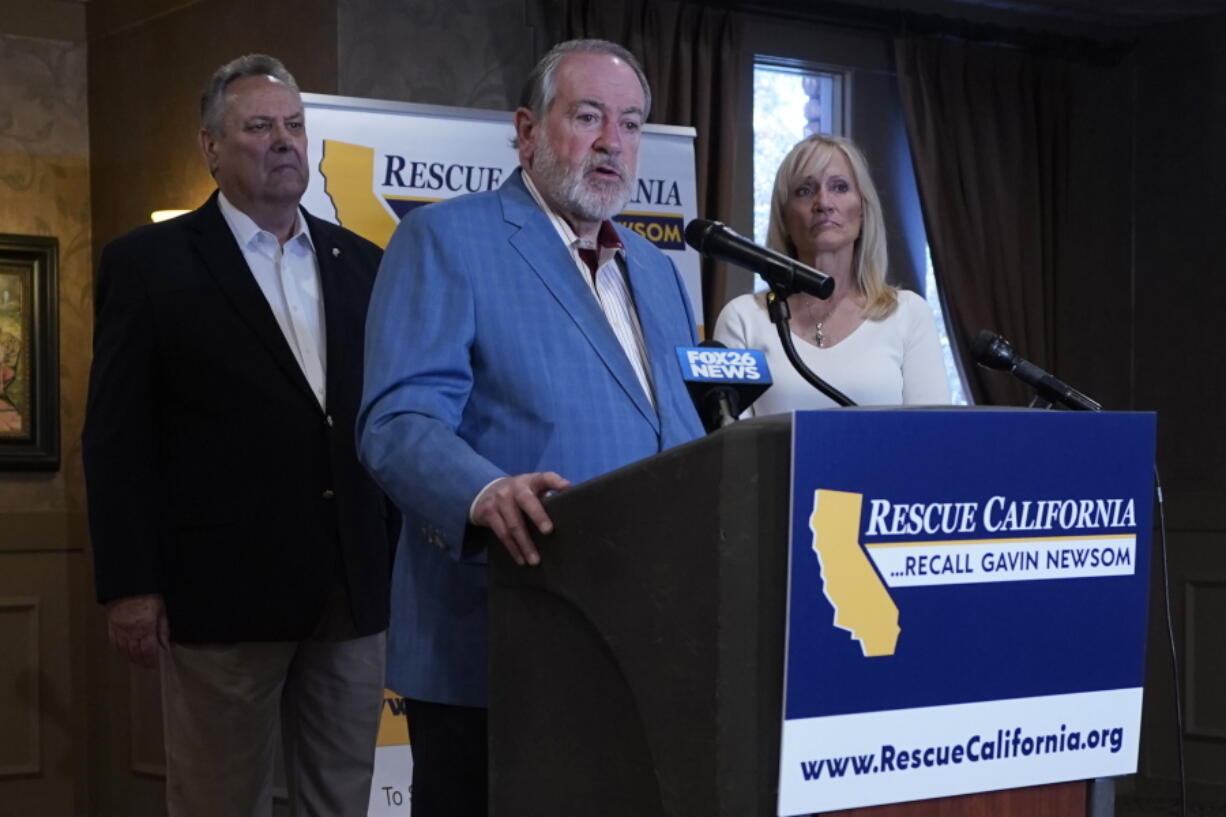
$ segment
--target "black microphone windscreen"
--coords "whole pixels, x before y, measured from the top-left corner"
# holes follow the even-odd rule
[[[986,367],[1001,370],[1011,370],[1014,365],[1014,351],[1011,345],[1002,337],[988,330],[981,330],[973,339],[971,345],[972,355],[976,362]]]
[[[785,290],[787,294],[805,292],[822,299],[828,298],[835,288],[834,280],[823,273],[772,249],[758,245],[718,221],[696,218],[687,223],[684,233],[686,243],[702,255],[756,272],[775,288]]]
[[[700,253],[704,252],[703,247],[707,238],[713,229],[717,227],[720,223],[706,219],[696,218],[687,223],[684,233],[685,240],[688,245]]]

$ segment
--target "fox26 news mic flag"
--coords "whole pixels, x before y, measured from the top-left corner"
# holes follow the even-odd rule
[[[718,341],[706,340],[698,347],[676,347],[685,383],[707,431],[710,432],[731,423],[773,383],[764,353],[758,350],[728,348]]]

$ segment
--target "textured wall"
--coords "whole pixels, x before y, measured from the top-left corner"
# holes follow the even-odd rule
[[[88,346],[92,323],[88,138],[84,44],[4,35],[0,34],[0,232],[58,237],[60,245],[60,273],[59,284],[62,469],[57,474],[0,474],[0,512],[81,510],[83,503],[79,437],[88,372]]]
[[[12,36],[22,36],[71,42],[85,42],[85,5],[71,0],[0,0],[0,33]]]
[[[407,0],[399,3],[386,0],[338,0],[338,94],[351,96],[473,108],[508,110],[517,101],[521,84],[541,51],[542,3],[538,0]]]
[[[253,3],[243,0],[103,0],[90,4],[88,22],[93,223],[95,251],[114,238],[146,222],[152,209],[197,207],[214,188],[197,149],[199,93],[216,67],[235,57],[255,51],[273,54],[285,63],[305,91],[336,93],[336,16],[334,0],[281,0]]]
[[[0,34],[0,232],[59,238],[60,400],[62,467],[57,473],[0,473],[0,615],[6,626],[0,626],[0,715],[9,758],[28,759],[28,773],[0,775],[0,815],[44,814],[57,817],[83,813],[85,743],[81,738],[86,682],[80,671],[86,639],[85,611],[91,597],[87,584],[83,529],[84,496],[79,443],[88,373],[91,314],[90,192],[84,43]],[[7,30],[7,20],[0,16],[0,31]]]

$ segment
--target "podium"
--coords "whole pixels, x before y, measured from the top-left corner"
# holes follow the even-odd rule
[[[496,817],[758,817],[776,816],[784,685],[792,431],[790,415],[744,422],[564,491],[545,502],[557,532],[537,539],[543,562],[536,568],[517,568],[499,543],[490,544],[490,813]],[[887,817],[1038,814],[1063,817],[1089,815],[1088,786],[1080,781],[824,813]]]

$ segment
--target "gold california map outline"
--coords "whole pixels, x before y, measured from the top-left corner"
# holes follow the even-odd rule
[[[860,645],[865,658],[894,655],[901,629],[898,623],[898,608],[859,542],[858,535],[863,499],[862,494],[818,488],[814,493],[813,509],[808,521],[813,537],[811,546],[817,558],[823,583],[823,594],[834,608],[833,626],[848,632]]]
[[[398,222],[371,188],[375,157],[374,148],[324,138],[320,169],[326,193],[332,202],[341,225],[381,247],[386,247]]]

